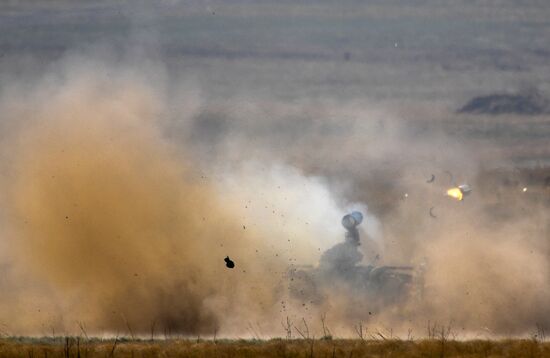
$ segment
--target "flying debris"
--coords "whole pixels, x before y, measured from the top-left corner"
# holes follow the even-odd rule
[[[447,190],[446,195],[458,200],[461,201],[472,191],[471,187],[467,184],[463,184],[456,187],[451,188]]]
[[[227,256],[226,257],[224,260],[226,264],[226,267],[232,269],[236,266],[235,265],[233,261]]]
[[[464,196],[463,194],[458,187],[454,187],[449,189],[448,189],[446,194],[451,197],[460,201],[462,201]]]
[[[437,217],[433,212],[434,207],[431,207],[429,210],[429,215],[433,218],[437,218]]]
[[[427,180],[426,183],[430,183],[434,182],[435,178],[435,176],[436,175],[432,174],[430,179]]]

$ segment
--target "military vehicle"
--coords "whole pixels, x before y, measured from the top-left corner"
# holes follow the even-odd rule
[[[290,280],[290,293],[291,297],[315,304],[322,304],[333,292],[345,292],[349,298],[367,303],[370,308],[375,309],[401,302],[410,298],[416,291],[413,286],[416,284],[414,267],[408,266],[378,266],[361,264],[364,255],[358,250],[361,244],[358,227],[363,220],[363,216],[360,212],[356,211],[346,215],[342,219],[342,224],[346,230],[344,242],[339,243],[323,253],[317,267],[303,266],[294,268],[289,272]]]

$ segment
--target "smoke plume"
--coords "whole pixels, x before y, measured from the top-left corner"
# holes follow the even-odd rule
[[[548,278],[547,207],[529,196],[519,196],[506,207],[495,204],[494,191],[481,191],[483,162],[502,160],[498,147],[455,139],[436,124],[443,109],[385,108],[362,101],[335,102],[310,99],[292,103],[252,96],[210,100],[207,89],[180,78],[167,79],[169,70],[155,61],[142,64],[72,55],[62,60],[39,77],[3,87],[0,104],[1,125],[1,274],[0,321],[11,334],[50,334],[52,330],[76,335],[82,328],[94,333],[149,335],[152,331],[184,334],[281,335],[280,321],[288,316],[297,323],[306,318],[313,329],[320,330],[319,317],[324,316],[338,335],[350,334],[359,319],[374,327],[423,330],[428,320],[451,324],[468,332],[489,331],[495,334],[522,334],[549,317],[545,304],[550,296]],[[409,300],[381,297],[386,306],[375,305],[360,295],[361,291],[337,281],[323,289],[324,302],[294,300],[288,296],[289,271],[304,265],[316,266],[323,252],[345,239],[340,217],[350,210],[361,210],[366,217],[360,228],[362,265],[412,265],[422,272],[422,293]],[[442,194],[457,181],[470,181],[475,191],[463,202],[456,202]],[[229,256],[235,263],[235,269],[226,268],[222,258]],[[422,120],[409,123],[406,116],[414,115]],[[433,173],[435,183],[425,182]]]

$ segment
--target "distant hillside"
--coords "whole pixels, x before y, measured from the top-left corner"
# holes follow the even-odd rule
[[[550,101],[537,91],[531,91],[524,94],[496,94],[474,97],[456,112],[460,113],[481,114],[497,115],[506,114],[536,115],[550,113]]]

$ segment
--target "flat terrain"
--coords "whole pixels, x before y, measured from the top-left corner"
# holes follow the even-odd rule
[[[254,340],[220,340],[216,341],[192,340],[164,340],[160,341],[120,340],[90,340],[73,338],[41,339],[19,338],[11,338],[0,341],[0,357],[177,357],[351,357],[550,357],[550,343],[532,339],[483,340],[458,341],[437,339],[429,340],[346,340],[342,339],[326,340],[291,340],[275,339],[266,341]]]

